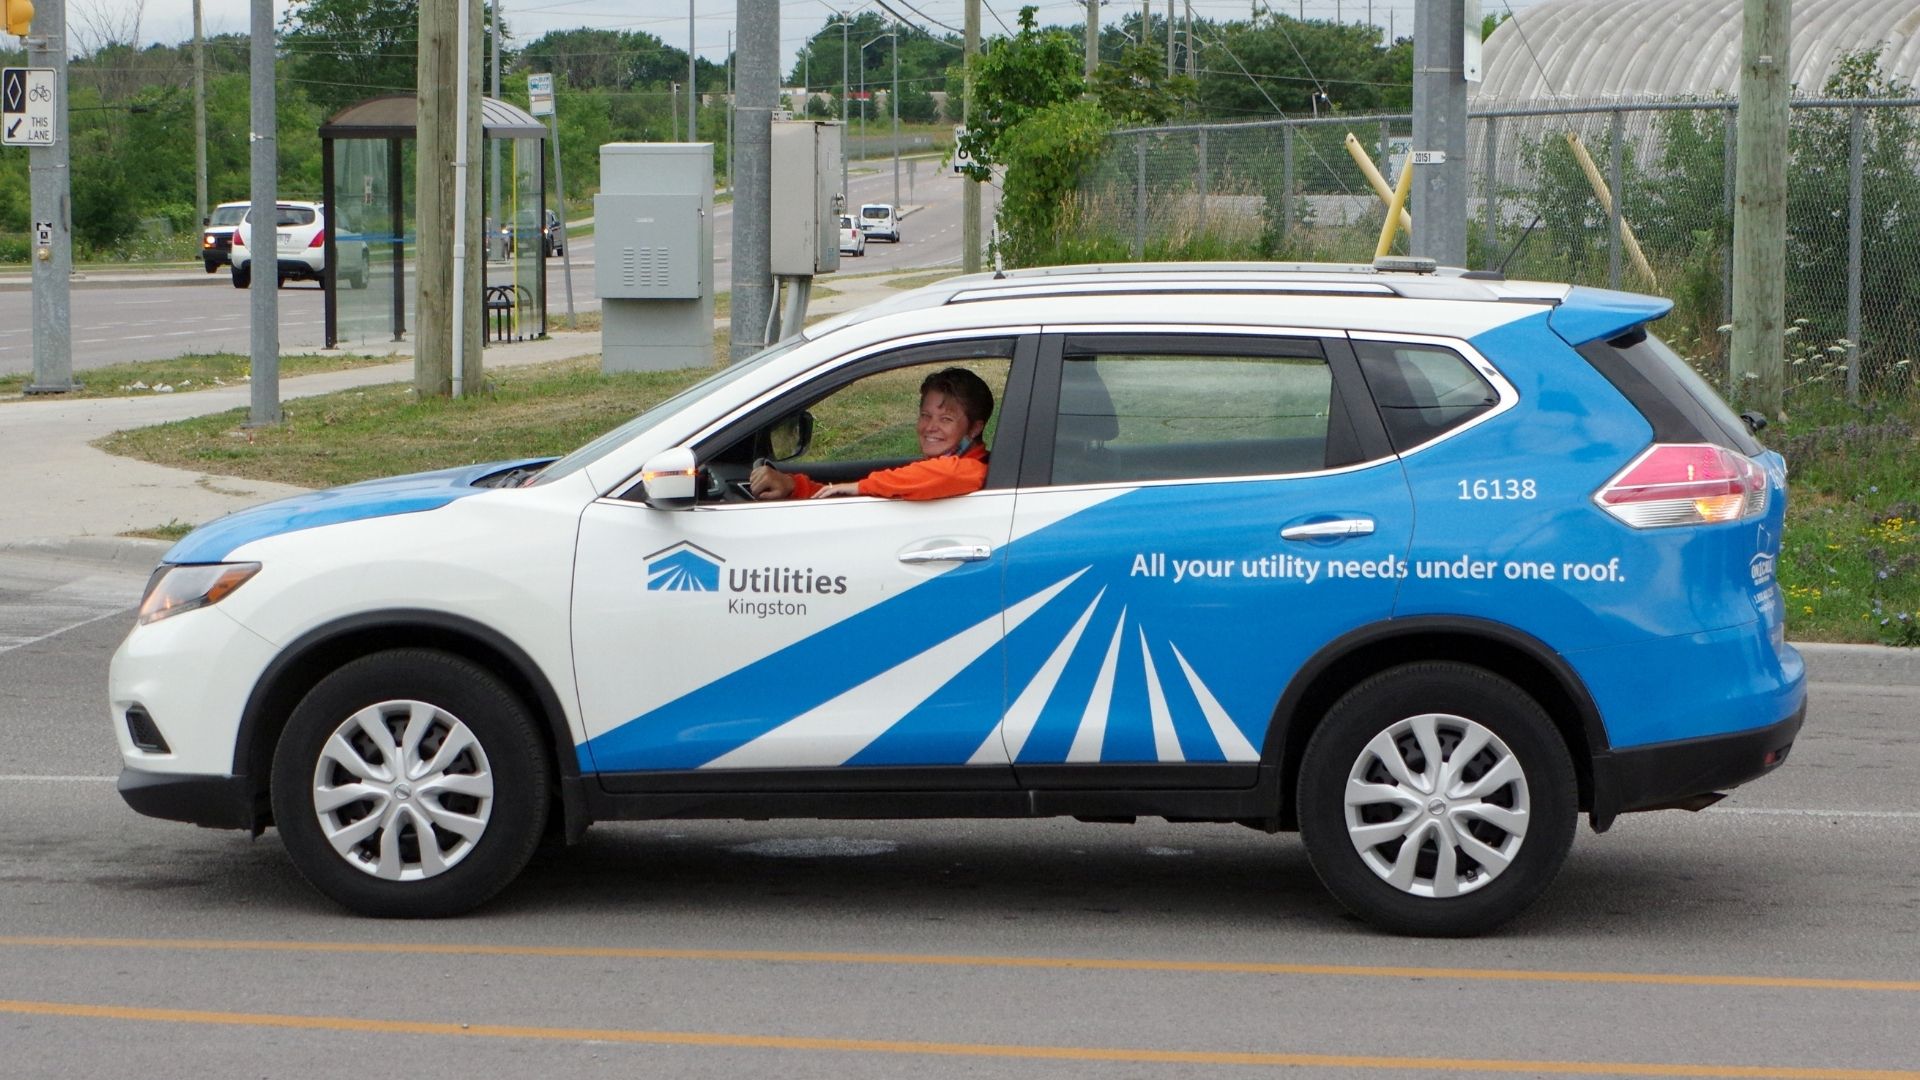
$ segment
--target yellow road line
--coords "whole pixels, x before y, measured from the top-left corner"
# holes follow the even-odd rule
[[[755,1049],[1079,1062],[1274,1067],[1304,1067],[1441,1072],[1703,1078],[1735,1080],[1920,1080],[1920,1071],[1627,1062],[1479,1059],[1175,1050],[853,1039],[432,1022],[152,1008],[0,999],[0,1014],[344,1033],[420,1035],[734,1049]]]
[[[0,936],[0,948],[59,948],[368,955],[416,955],[778,963],[1232,974],[1618,985],[1718,987],[1844,991],[1920,992],[1920,981],[1699,974],[1536,970],[1059,957],[757,950],[683,949],[462,944]]]

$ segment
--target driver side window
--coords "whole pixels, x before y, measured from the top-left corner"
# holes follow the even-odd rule
[[[744,482],[756,462],[769,461],[782,472],[803,474],[819,484],[856,481],[876,471],[898,467],[923,457],[917,429],[920,412],[920,387],[929,374],[957,366],[978,375],[991,391],[996,406],[1003,400],[1014,350],[1014,339],[985,339],[909,349],[895,356],[859,364],[851,379],[842,371],[788,398],[771,418],[758,418],[717,453],[700,455],[710,477],[703,487],[702,502],[740,502]],[[980,440],[991,451],[1002,411],[995,407]]]

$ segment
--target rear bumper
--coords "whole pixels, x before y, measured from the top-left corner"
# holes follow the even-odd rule
[[[189,823],[208,828],[258,830],[270,819],[263,798],[256,798],[253,785],[247,776],[218,776],[160,773],[124,767],[116,786],[124,801],[133,809],[146,816]]]
[[[1681,807],[1698,797],[1719,793],[1767,774],[1785,761],[1805,718],[1804,696],[1792,714],[1771,725],[1751,730],[1600,752],[1593,760],[1594,797],[1590,820],[1595,831],[1604,831],[1619,813]]]

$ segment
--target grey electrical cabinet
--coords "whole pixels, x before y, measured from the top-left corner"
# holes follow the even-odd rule
[[[701,196],[688,194],[601,194],[595,200],[596,264],[596,287],[601,298],[663,300],[698,299],[711,275],[711,260],[703,265],[700,257],[702,226],[706,217]]]
[[[781,121],[772,124],[770,233],[772,273],[782,276],[808,276],[836,271],[840,265],[838,216],[845,210],[844,197],[838,192],[842,150],[842,124],[822,121]]]
[[[606,372],[704,367],[713,364],[714,295],[713,280],[713,147],[707,143],[615,144],[601,146],[601,193],[595,197],[595,285],[602,302],[602,368]]]

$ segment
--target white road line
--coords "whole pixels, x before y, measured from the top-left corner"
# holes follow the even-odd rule
[[[11,782],[85,783],[113,782],[117,780],[115,776],[69,775],[0,774],[0,783]]]
[[[1763,808],[1717,807],[1712,809],[1712,813],[1722,815],[1730,814],[1752,816],[1902,820],[1920,820],[1920,811],[1829,810],[1796,808],[1769,809]]]
[[[37,636],[0,645],[0,654],[44,641],[68,632],[108,618],[123,617],[127,610],[123,607],[118,609],[76,622]]]

